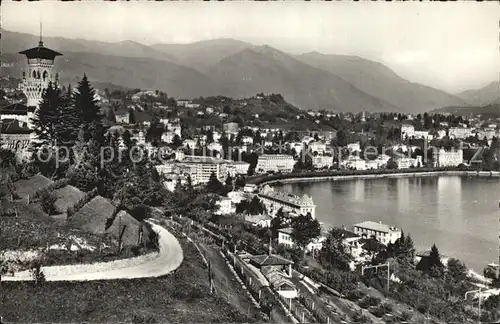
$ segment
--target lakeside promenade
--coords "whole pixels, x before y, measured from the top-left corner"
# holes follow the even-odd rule
[[[420,171],[398,172],[394,172],[380,173],[380,170],[374,170],[373,174],[368,171],[360,171],[360,174],[348,174],[319,172],[295,173],[267,175],[263,175],[252,178],[247,183],[259,185],[265,184],[282,183],[312,182],[331,181],[337,181],[361,179],[405,178],[426,177],[451,176],[461,176],[487,178],[498,178],[500,182],[500,171],[473,171],[451,170]]]

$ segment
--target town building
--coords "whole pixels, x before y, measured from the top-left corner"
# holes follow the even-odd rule
[[[396,162],[398,170],[399,169],[405,169],[413,167],[417,167],[420,161],[420,166],[422,166],[421,156],[418,156],[417,159],[415,159],[407,157],[400,157],[393,160]]]
[[[413,125],[409,124],[402,124],[401,127],[401,138],[405,139],[410,138],[412,138],[414,135],[415,137],[415,129]]]
[[[282,208],[284,212],[294,213],[298,215],[305,215],[309,213],[313,219],[315,216],[315,210],[316,206],[314,203],[312,198],[306,194],[301,197],[296,195],[275,190],[267,184],[258,193],[259,198],[265,206],[270,215],[275,215]]]
[[[245,222],[247,222],[253,225],[259,227],[268,228],[272,225],[271,224],[272,217],[268,215],[262,214],[258,214],[260,215],[245,215]]]
[[[278,244],[282,244],[290,248],[295,246],[296,245],[292,238],[292,236],[293,228],[289,227],[285,228],[283,228],[278,230]],[[317,251],[321,250],[323,246],[323,244],[326,239],[326,237],[322,236],[315,238],[306,246],[305,250],[306,252]]]
[[[361,150],[360,143],[358,142],[354,143],[349,143],[347,146],[348,149],[350,153],[361,152]]]
[[[256,171],[264,173],[271,171],[272,172],[292,172],[295,164],[295,160],[291,155],[277,154],[274,155],[270,154],[264,154],[259,156],[257,165],[256,166]]]
[[[312,163],[314,168],[316,169],[329,168],[333,166],[333,156],[319,155],[317,156],[313,156],[312,159]]]
[[[244,189],[243,187],[244,192],[249,193],[253,193],[257,191],[258,187],[256,184],[245,184]]]
[[[358,156],[349,156],[346,161],[342,161],[343,165],[348,169],[359,170],[366,170],[367,168],[367,166],[366,161]]]
[[[233,122],[231,122],[223,124],[223,129],[225,133],[230,134],[237,135],[239,131],[239,126],[237,123]]]
[[[233,205],[231,198],[222,196],[218,196],[216,204],[218,207],[217,212],[216,210],[215,214],[220,215],[227,215],[235,212],[236,210],[234,206]]]
[[[450,127],[448,130],[448,134],[449,138],[454,139],[464,139],[473,136],[472,129],[468,128],[460,127]]]
[[[354,234],[359,236],[368,238],[373,237],[378,241],[383,244],[394,243],[397,239],[401,237],[401,229],[383,224],[380,222],[366,221],[354,225]]]
[[[441,148],[438,152],[437,157],[437,166],[440,167],[457,166],[463,163],[463,150],[461,149],[449,151],[448,152],[443,149],[445,148]]]
[[[314,141],[309,143],[308,148],[309,152],[314,153],[316,152],[320,155],[324,154],[324,153],[326,150],[326,146],[327,146],[324,142],[318,141]]]

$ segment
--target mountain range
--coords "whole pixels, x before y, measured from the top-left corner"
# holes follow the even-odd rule
[[[57,37],[44,37],[44,45],[62,53],[62,57],[56,58],[56,68],[60,75],[61,82],[74,84],[86,73],[90,80],[97,83],[109,83],[131,88],[159,89],[176,98],[221,95],[235,97],[245,97],[261,93],[281,93],[288,102],[303,109],[351,112],[365,111],[370,112],[420,112],[448,106],[467,106],[481,102],[486,105],[498,99],[498,87],[490,86],[482,89],[466,91],[456,95],[403,79],[383,64],[355,56],[328,55],[315,52],[299,55],[290,54],[266,45],[259,46],[232,39],[218,39],[185,44],[155,44],[150,46],[130,41],[112,43]],[[4,72],[18,78],[26,64],[19,51],[36,46],[39,40],[37,36],[3,30],[2,35],[2,63],[12,63],[12,67],[3,67]]]

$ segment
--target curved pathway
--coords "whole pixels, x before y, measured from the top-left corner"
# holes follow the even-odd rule
[[[41,267],[44,273],[47,281],[77,281],[100,280],[127,279],[157,277],[165,275],[173,271],[179,267],[183,260],[183,251],[176,237],[174,236],[164,228],[149,221],[154,231],[158,232],[159,240],[159,252],[156,252],[133,258],[101,263],[60,266]],[[2,276],[1,281],[28,281],[32,280],[31,273],[28,270],[16,273],[13,276]]]

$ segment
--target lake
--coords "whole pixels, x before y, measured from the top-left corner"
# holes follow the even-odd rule
[[[441,176],[439,177],[403,178],[335,181],[279,184],[273,185],[276,189],[300,195],[307,194],[312,197],[316,205],[316,218],[327,226],[343,226],[352,230],[353,224],[367,220],[375,221],[400,228],[407,234],[411,234],[417,251],[429,249],[435,242],[441,254],[458,258],[480,274],[485,266],[492,261],[498,263],[500,180],[496,178],[474,178],[458,176]]]

